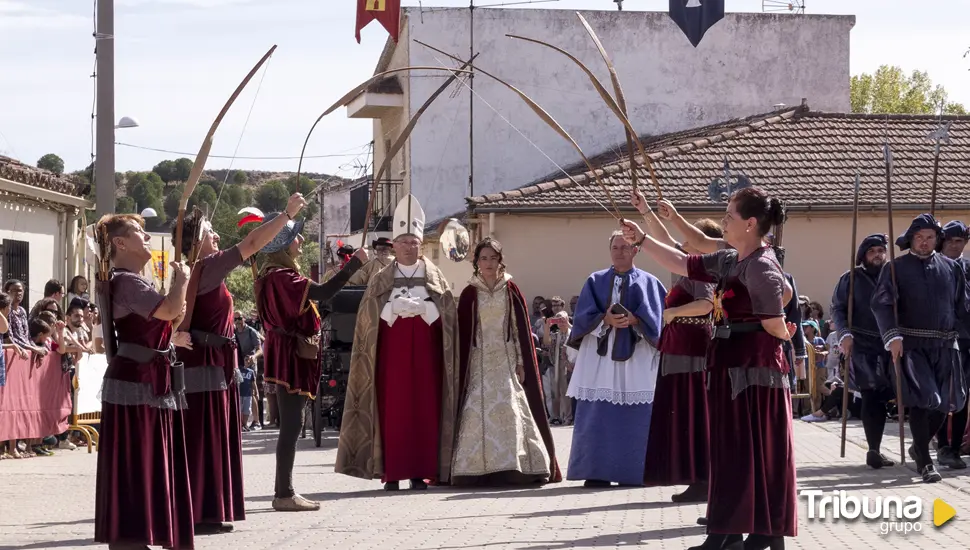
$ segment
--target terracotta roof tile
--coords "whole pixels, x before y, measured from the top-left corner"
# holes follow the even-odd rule
[[[0,177],[8,180],[73,196],[80,196],[86,193],[89,186],[79,179],[73,176],[58,175],[48,171],[24,164],[17,160],[0,155]]]
[[[725,157],[729,160],[732,174],[744,173],[753,182],[786,201],[790,207],[852,207],[854,174],[861,171],[860,204],[868,207],[885,205],[885,179],[882,146],[887,134],[894,158],[893,203],[916,205],[929,203],[933,164],[933,143],[926,137],[939,126],[939,117],[919,115],[871,115],[811,112],[804,108],[794,108],[669,135],[641,138],[655,170],[665,197],[680,205],[699,207],[712,206],[708,190],[711,181],[722,176]],[[566,168],[586,190],[579,189],[560,173],[513,191],[466,199],[479,211],[529,209],[599,210],[589,194],[608,205],[605,193],[580,167]],[[948,116],[943,119],[952,122],[949,145],[942,146],[938,184],[938,205],[970,203],[966,188],[970,167],[970,116]],[[625,144],[591,160],[601,168],[598,172],[618,204],[625,201],[630,188],[629,164],[615,153]],[[652,187],[646,167],[638,166],[639,183],[649,198]]]

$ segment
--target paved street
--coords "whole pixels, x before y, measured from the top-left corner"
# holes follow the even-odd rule
[[[320,513],[275,513],[270,508],[273,481],[275,432],[264,431],[246,434],[245,449],[248,518],[230,535],[196,537],[196,548],[279,549],[283,548],[404,549],[516,548],[534,550],[639,546],[662,549],[682,549],[702,542],[704,529],[694,524],[703,506],[670,504],[669,497],[680,488],[585,490],[575,481],[529,490],[459,490],[433,487],[426,493],[385,494],[378,482],[367,482],[333,474],[336,440],[331,432],[320,449],[314,448],[311,438],[300,442],[296,471],[296,489],[311,498],[324,502]],[[799,509],[799,537],[787,540],[787,549],[852,548],[896,548],[965,547],[970,534],[970,474],[958,477],[943,469],[945,483],[929,486],[917,483],[914,471],[899,467],[877,471],[864,469],[861,425],[850,425],[846,459],[839,459],[838,422],[811,425],[795,421],[799,488],[842,489],[860,496],[919,496],[925,501],[921,533],[880,535],[878,523],[808,520],[804,498]],[[0,461],[0,549],[82,548],[92,546],[96,455],[80,451],[60,451],[53,457]],[[941,497],[956,508],[958,516],[940,529],[933,527],[931,502]],[[555,428],[561,465],[567,462],[571,429]],[[898,440],[887,438],[885,449],[898,449]],[[899,428],[890,423],[887,434]]]

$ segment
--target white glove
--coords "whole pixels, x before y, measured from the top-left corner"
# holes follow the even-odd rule
[[[420,315],[425,311],[424,303],[421,299],[405,297],[401,296],[393,300],[392,305],[392,312],[397,316],[405,318],[408,318]]]

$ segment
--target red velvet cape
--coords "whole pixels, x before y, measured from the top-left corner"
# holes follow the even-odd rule
[[[562,475],[557,462],[554,443],[544,403],[541,381],[531,328],[528,326],[529,316],[524,296],[512,281],[508,281],[508,307],[514,308],[516,325],[514,335],[519,343],[524,364],[525,380],[522,385],[526,393],[528,403],[550,457],[550,482],[562,482]],[[457,411],[461,414],[465,395],[470,352],[474,344],[474,336],[477,331],[478,316],[477,289],[469,284],[461,293],[458,306],[459,344],[459,386],[460,390]],[[506,327],[506,335],[510,334],[512,327]]]

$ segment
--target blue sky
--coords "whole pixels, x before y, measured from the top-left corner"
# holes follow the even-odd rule
[[[308,128],[323,109],[372,73],[387,33],[376,22],[364,29],[360,46],[354,41],[355,0],[115,0],[116,114],[136,117],[142,127],[117,131],[116,141],[188,153],[193,158],[214,116],[243,76],[272,44],[279,44],[254,104],[253,99],[262,74],[258,75],[232,108],[217,132],[212,154],[232,156],[239,141],[238,156],[297,157]],[[32,163],[49,151],[62,156],[69,170],[83,168],[90,160],[94,52],[92,0],[0,0],[0,153]],[[931,78],[948,89],[951,99],[970,106],[970,60],[962,57],[970,42],[964,26],[970,15],[970,2],[929,0],[918,3],[901,0],[808,0],[809,14],[855,14],[857,19],[851,40],[851,73],[870,72],[883,63],[929,71]],[[352,175],[356,156],[371,139],[371,122],[346,119],[343,109],[324,120],[311,141],[307,155],[342,155],[305,161],[305,170]],[[148,170],[157,162],[180,155],[119,146],[116,151],[117,170]],[[211,158],[206,166],[288,171],[297,169],[295,159],[252,160]],[[564,0],[527,7],[561,9],[616,9],[613,0]],[[624,0],[624,10],[666,11],[668,0]],[[762,0],[727,0],[728,12],[761,12]],[[467,0],[426,0],[424,6],[467,6]],[[600,100],[591,92],[589,105],[598,105]],[[403,0],[404,6],[418,5],[417,0]],[[243,128],[250,108],[254,107],[244,133]]]

